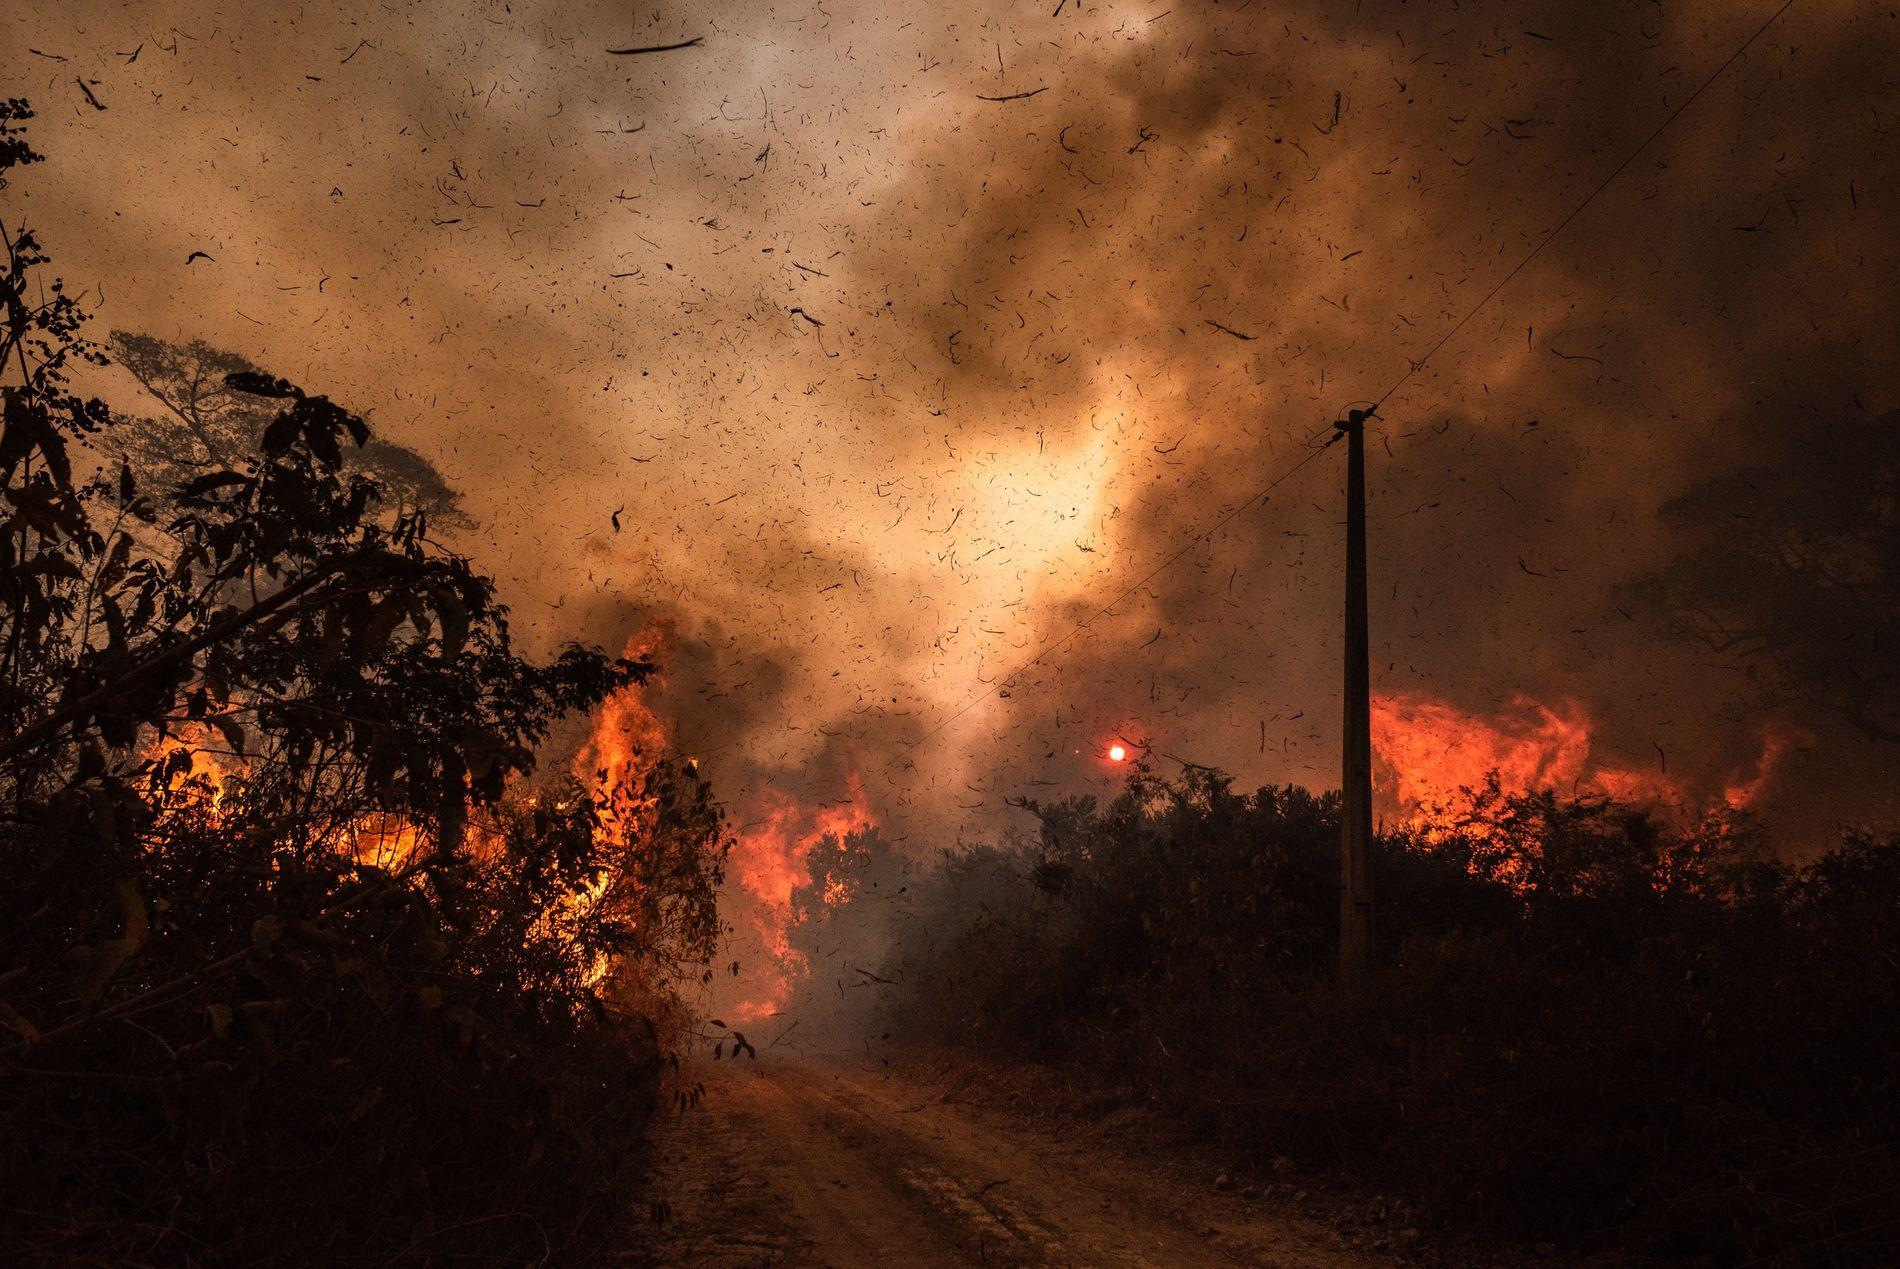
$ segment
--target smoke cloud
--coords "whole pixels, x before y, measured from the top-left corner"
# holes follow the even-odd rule
[[[35,142],[54,158],[7,191],[108,325],[212,341],[367,412],[378,430],[435,458],[478,522],[460,543],[500,574],[522,634],[545,646],[666,632],[660,710],[747,820],[769,787],[822,808],[862,790],[887,834],[939,841],[998,824],[1009,796],[1105,785],[1104,745],[1120,736],[1257,780],[1330,781],[1337,751],[1339,461],[1326,452],[1148,582],[1156,565],[1308,455],[1333,417],[1388,390],[1723,61],[1770,11],[1727,4],[1546,6],[1041,4],[937,8],[831,0],[817,5],[421,4],[394,19],[377,5],[28,6],[4,24],[7,78],[42,111]],[[1616,587],[1669,560],[1676,543],[1658,509],[1702,478],[1762,456],[1793,419],[1866,426],[1900,405],[1893,281],[1900,258],[1898,18],[1847,2],[1796,5],[1384,405],[1372,445],[1375,690],[1505,718],[1520,700],[1584,703],[1603,761],[1718,786],[1759,759],[1771,724],[1807,735],[1764,802],[1840,818],[1881,810],[1864,786],[1893,760],[1825,719],[1767,710],[1743,668],[1616,606]],[[605,50],[698,37],[695,48],[623,58]]]

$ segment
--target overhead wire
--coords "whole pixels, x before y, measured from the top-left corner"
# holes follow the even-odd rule
[[[1765,21],[1579,203],[1553,228],[1453,326],[1421,357],[1409,363],[1407,371],[1376,400],[1375,407],[1381,406],[1454,337],[1497,295],[1585,210],[1732,65],[1794,4],[1796,0],[1784,0],[1783,4]]]
[[[1303,442],[1309,453],[1194,535],[1140,578],[1058,638],[1048,642],[1028,659],[997,679],[909,745],[913,749],[919,748],[1053,653],[1068,645],[1098,620],[1145,587],[1313,461],[1341,435],[1330,422]],[[1569,226],[1791,8],[1797,0],[1786,0],[1769,16],[1595,187],[1418,359],[1408,359],[1408,370],[1372,403],[1372,415],[1400,390]],[[1334,435],[1322,445],[1313,443],[1330,431]]]

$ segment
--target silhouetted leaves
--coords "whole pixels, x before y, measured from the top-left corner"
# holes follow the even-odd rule
[[[109,440],[113,448],[140,466],[153,489],[170,490],[206,469],[236,469],[263,449],[276,453],[303,429],[309,414],[287,420],[306,394],[289,382],[256,369],[240,357],[199,341],[177,344],[128,331],[114,331],[109,344],[113,355],[151,395],[158,409],[119,422]],[[460,498],[428,460],[411,449],[368,434],[360,420],[339,420],[352,447],[337,446],[345,476],[363,475],[377,492],[376,514],[422,513],[437,523],[466,523],[459,510]],[[268,447],[261,444],[274,426]]]
[[[1799,711],[1820,707],[1875,740],[1900,743],[1900,553],[1900,413],[1873,419],[1820,419],[1783,429],[1770,438],[1773,450],[1743,468],[1707,478],[1663,508],[1664,521],[1682,533],[1685,549],[1628,591],[1721,656],[1751,668],[1774,705]]]
[[[45,256],[22,230],[0,278],[0,393],[0,1117],[0,1259],[103,1263],[361,1258],[558,1259],[612,1214],[662,1066],[664,1034],[643,1014],[711,955],[724,820],[704,781],[663,761],[622,784],[523,786],[552,722],[645,680],[652,666],[573,647],[542,664],[518,656],[491,581],[428,539],[424,508],[390,503],[372,467],[344,461],[371,437],[348,409],[206,347],[119,336],[133,372],[179,424],[136,423],[151,447],[128,446],[114,476],[76,482],[70,453],[113,437],[105,405],[67,391],[73,359],[101,361],[70,298],[35,275]],[[20,103],[0,104],[0,171],[26,160]]]
[[[1338,991],[1339,801],[1292,787],[1237,794],[1226,776],[1192,768],[1170,781],[1138,767],[1116,800],[1021,804],[1039,819],[1033,843],[957,851],[917,878],[911,919],[885,925],[909,991],[881,999],[880,1010],[928,1040],[1056,1066],[1089,1098],[1124,1087],[1243,1160],[1287,1155],[1308,1168],[1423,1202],[1442,1219],[1614,1254],[1633,1249],[1714,1261],[1871,1265],[1892,1262],[1896,1231],[1884,1215],[1900,1182],[1900,1095],[1890,1063],[1900,1039],[1900,837],[1853,834],[1807,864],[1785,862],[1738,816],[1685,827],[1609,798],[1473,789],[1455,824],[1385,830],[1376,843],[1381,964],[1363,997]],[[805,907],[804,947],[834,947],[875,900]],[[895,860],[858,858],[851,879],[891,877]]]

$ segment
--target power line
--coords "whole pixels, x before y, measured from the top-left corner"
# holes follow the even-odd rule
[[[1420,358],[1411,362],[1406,373],[1376,400],[1381,406],[1458,333],[1602,193],[1794,4],[1795,0],[1786,1],[1764,22],[1567,215],[1442,337]]]
[[[1475,304],[1422,357],[1410,361],[1407,371],[1372,404],[1375,411],[1403,386],[1584,211],[1719,78],[1796,2],[1786,1],[1737,47],[1713,72]],[[1136,582],[1068,631],[977,694],[912,744],[913,750],[923,745],[1046,657],[1071,643],[1096,621],[1143,588],[1324,452],[1332,443],[1313,448],[1311,443],[1333,427],[1330,423],[1306,441],[1310,453],[1190,539]]]

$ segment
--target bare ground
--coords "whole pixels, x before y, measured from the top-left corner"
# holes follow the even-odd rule
[[[1316,1266],[1332,1269],[1393,1263],[1358,1249],[1326,1227],[1249,1194],[1217,1188],[1203,1165],[1180,1155],[1132,1152],[1089,1134],[1016,1120],[1005,1112],[953,1100],[941,1088],[890,1069],[767,1054],[760,1061],[709,1063],[687,1075],[706,1089],[698,1107],[668,1118],[656,1135],[649,1198],[666,1213],[658,1228],[639,1231],[634,1241],[659,1244],[654,1252],[628,1256],[628,1264],[735,1266],[951,1266],[976,1265]]]

